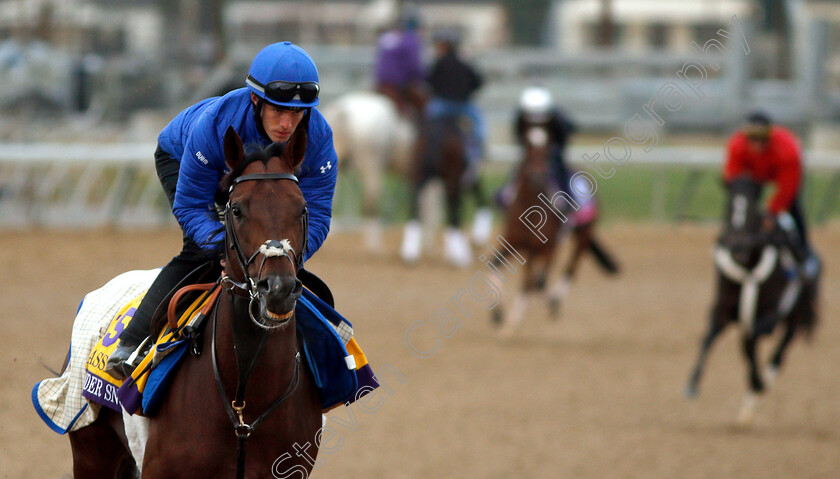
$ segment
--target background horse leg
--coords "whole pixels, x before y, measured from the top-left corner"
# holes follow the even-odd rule
[[[592,234],[590,240],[589,248],[596,260],[596,263],[600,265],[608,274],[616,274],[619,272],[619,268],[618,264],[613,257]]]
[[[752,332],[744,332],[742,338],[743,353],[748,362],[748,371],[749,389],[744,398],[738,416],[738,423],[742,425],[747,425],[752,423],[758,395],[764,390],[764,384],[760,375],[756,356],[757,336]]]
[[[797,323],[792,319],[788,319],[786,322],[786,328],[784,334],[780,340],[771,358],[770,362],[767,366],[764,372],[764,378],[768,385],[772,385],[774,383],[785,357],[785,352],[791,341],[795,335]]]
[[[520,292],[514,300],[511,307],[506,314],[501,328],[499,332],[500,337],[505,338],[511,338],[524,320],[528,309],[531,297],[535,293],[540,290],[540,286],[544,286],[547,263],[545,256],[538,256],[528,261],[525,265],[523,286]]]
[[[725,329],[726,324],[716,307],[710,316],[709,326],[706,334],[701,342],[700,351],[688,383],[683,394],[688,398],[696,398],[699,394],[699,384],[702,377],[706,361],[711,347],[718,335]]]
[[[575,274],[582,256],[585,251],[589,249],[591,234],[591,230],[587,224],[573,230],[573,236],[574,240],[572,252],[564,269],[560,277],[552,286],[548,294],[548,298],[551,319],[556,320],[559,316],[562,304],[568,295],[572,279]]]
[[[528,308],[530,291],[525,291],[523,290],[515,297],[509,310],[505,313],[502,325],[499,331],[499,336],[503,338],[508,338],[512,337],[520,325],[522,323]]]
[[[444,255],[446,261],[458,267],[465,267],[472,263],[473,259],[471,246],[467,237],[461,230],[461,202],[462,198],[460,180],[460,173],[453,174],[451,173],[445,175],[445,187],[447,227],[445,234]]]
[[[447,225],[445,234],[444,257],[446,261],[458,267],[468,266],[473,260],[471,247],[468,238],[461,230],[462,219],[461,212],[465,176],[467,168],[463,139],[457,130],[439,130],[439,134],[444,135],[438,140],[442,141],[440,157],[436,159],[438,176],[443,180],[445,193]],[[449,126],[448,122],[439,124],[437,128],[445,128]]]
[[[492,325],[497,327],[501,326],[505,309],[505,286],[508,279],[493,274],[489,276],[491,281],[498,291],[499,299],[499,303],[490,311],[491,315],[490,317]],[[497,258],[494,258],[490,263],[497,269],[504,268],[501,261]]]
[[[403,236],[400,251],[400,256],[404,262],[410,263],[414,263],[419,259],[422,248],[422,227],[419,220],[420,198],[422,190],[429,178],[425,177],[420,179],[414,183],[410,194],[409,207],[409,220],[404,227]]]
[[[401,259],[407,263],[413,264],[419,259],[422,248],[422,227],[420,221],[420,210],[421,194],[426,185],[432,177],[431,169],[426,164],[426,139],[429,135],[425,133],[419,136],[414,148],[408,173],[408,182],[410,186],[409,211],[409,220],[404,227],[403,236],[400,252]]]
[[[492,233],[493,223],[493,213],[491,209],[486,195],[484,192],[480,178],[475,178],[471,186],[470,191],[475,199],[477,208],[473,221],[471,232],[472,241],[476,245],[480,246],[486,244],[489,240]]]
[[[138,469],[131,454],[126,445],[126,440],[122,427],[122,416],[118,413],[103,407],[97,419],[90,425],[68,434],[70,440],[73,459],[73,474],[75,479],[128,479],[138,477]]]

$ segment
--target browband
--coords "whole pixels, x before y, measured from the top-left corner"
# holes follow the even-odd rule
[[[259,180],[289,180],[293,181],[297,184],[299,184],[299,180],[295,175],[288,173],[257,173],[255,174],[242,175],[234,179],[232,186],[244,181]]]

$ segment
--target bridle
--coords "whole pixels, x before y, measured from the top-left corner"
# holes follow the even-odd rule
[[[284,324],[266,325],[263,321],[276,322],[270,318],[255,317],[253,312],[255,304],[260,296],[255,279],[248,274],[248,267],[262,254],[257,280],[260,276],[267,258],[281,256],[287,257],[297,272],[301,268],[308,243],[308,211],[304,205],[304,212],[301,219],[303,234],[302,246],[299,252],[295,251],[288,239],[277,240],[271,239],[266,241],[255,251],[249,256],[244,252],[234,226],[232,207],[230,198],[236,185],[246,181],[273,180],[288,180],[299,184],[299,180],[295,175],[288,173],[258,173],[239,176],[234,179],[228,191],[228,198],[223,215],[228,247],[226,251],[232,250],[244,277],[242,282],[238,282],[225,275],[223,281],[227,283],[232,287],[246,292],[250,296],[249,315],[255,324],[265,329],[269,329]]]
[[[228,200],[224,211],[227,251],[232,250],[244,277],[243,282],[238,282],[225,275],[221,281],[230,284],[230,295],[236,289],[246,292],[249,297],[248,312],[251,319],[256,325],[266,330],[285,325],[286,319],[271,327],[257,320],[253,313],[254,307],[260,296],[256,282],[248,273],[248,266],[254,262],[258,255],[264,256],[259,266],[258,279],[261,273],[267,257],[286,256],[298,272],[301,267],[307,246],[308,226],[308,212],[305,207],[302,217],[303,240],[300,252],[295,252],[288,239],[278,240],[267,240],[249,256],[244,252],[233,224],[232,209],[230,198],[236,184],[247,181],[270,180],[289,180],[299,184],[298,177],[289,173],[259,173],[240,176],[234,179],[228,191]],[[235,398],[230,402],[223,386],[216,356],[216,330],[218,315],[218,308],[214,308],[213,328],[211,343],[211,355],[215,381],[227,414],[234,428],[237,439],[237,457],[236,478],[244,478],[246,444],[249,437],[260,423],[295,392],[300,382],[301,374],[301,360],[299,350],[294,357],[294,367],[291,378],[284,392],[271,403],[267,409],[250,424],[245,423],[243,414],[246,404],[244,399],[247,383],[268,337],[268,331],[264,331],[256,352],[248,364],[244,364],[237,353],[238,374]],[[260,318],[264,321],[273,321],[269,318]],[[234,350],[237,350],[234,337]]]

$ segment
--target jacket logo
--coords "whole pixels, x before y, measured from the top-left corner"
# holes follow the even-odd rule
[[[196,152],[196,156],[203,164],[207,165],[208,163],[208,161],[204,155],[199,151]]]
[[[331,161],[328,161],[326,165],[325,166],[321,166],[320,169],[321,173],[324,174],[329,170],[332,168]]]

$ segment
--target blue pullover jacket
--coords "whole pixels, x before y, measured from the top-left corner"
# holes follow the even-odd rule
[[[206,99],[184,110],[165,127],[158,137],[159,146],[174,158],[180,160],[180,169],[173,209],[173,213],[187,236],[209,252],[213,252],[214,247],[210,242],[222,226],[213,214],[215,193],[221,178],[227,171],[223,150],[223,137],[229,125],[238,133],[247,149],[251,146],[265,147],[272,142],[259,133],[254,117],[249,89],[240,88],[220,97]],[[304,261],[320,248],[329,231],[333,198],[337,177],[337,159],[333,144],[331,128],[318,110],[311,107],[307,130],[308,136],[306,154],[298,175],[300,188],[307,203],[309,214],[308,248],[304,255]]]

